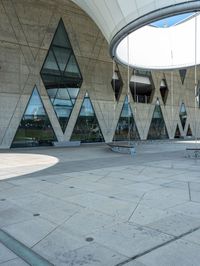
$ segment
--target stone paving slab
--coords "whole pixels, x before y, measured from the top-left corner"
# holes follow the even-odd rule
[[[191,230],[200,226],[200,219],[191,216],[180,214],[176,214],[161,219],[153,223],[148,224],[149,227],[164,233],[174,236],[178,236],[187,232]]]
[[[107,226],[111,226],[117,223],[118,221],[119,220],[109,215],[104,214],[93,210],[91,209],[85,209],[73,215],[69,220],[62,224],[61,229],[69,231],[74,234],[84,236],[91,234],[96,231],[106,227]]]
[[[149,253],[124,265],[141,266],[186,266],[183,262],[184,260],[189,264],[189,258],[198,252],[199,242],[199,230],[180,238],[183,242],[174,240],[173,236],[179,236],[199,226],[200,182],[199,176],[200,166],[192,159],[186,159],[181,155],[186,146],[171,147],[167,144],[162,144],[158,146],[151,144],[151,148],[147,145],[140,146],[135,157],[124,155],[114,154],[108,150],[105,145],[89,146],[65,149],[59,148],[55,149],[47,148],[30,150],[26,149],[2,153],[5,158],[7,154],[12,153],[16,155],[13,169],[9,171],[7,178],[16,173],[16,177],[0,182],[0,228],[2,226],[18,239],[31,247],[41,255],[56,265],[75,265],[114,266],[132,257],[148,250]],[[30,173],[28,162],[22,165],[21,157],[16,156],[21,153],[25,157],[33,153],[58,158],[58,163],[52,167],[35,172],[34,162],[31,162],[33,173]],[[13,265],[24,264],[19,259],[11,258]],[[4,175],[6,169],[0,165],[0,176]],[[191,260],[192,264],[188,266],[199,266],[196,259]],[[161,253],[166,257],[171,264],[167,264],[167,259],[162,261]],[[93,237],[93,242],[87,242],[85,237]],[[180,258],[181,264],[174,264]],[[44,166],[46,162],[42,161],[40,166]],[[152,250],[159,245],[165,246]],[[40,217],[33,217],[38,213]],[[186,254],[188,246],[188,259]],[[170,240],[174,241],[165,245]],[[190,184],[190,191],[187,185]],[[177,247],[177,254],[174,252]]]
[[[184,240],[195,243],[196,244],[200,245],[200,230],[196,230],[198,231],[193,232],[190,234],[184,237]]]
[[[3,244],[0,243],[0,264],[16,258],[17,258],[17,256],[3,245]]]
[[[179,240],[174,242],[155,250],[148,254],[138,259],[138,261],[143,263],[148,266],[180,266],[199,266],[200,258],[200,246],[198,245],[187,242],[185,241]]]
[[[100,245],[96,243],[92,243],[92,244],[84,246],[78,249],[76,249],[72,251],[66,252],[68,251],[61,252],[60,249],[56,249],[50,254],[45,254],[54,264],[56,266],[64,266],[68,265],[75,266],[85,265],[92,266],[101,266],[105,265],[114,266],[119,262],[123,261],[127,259],[128,258],[104,246]]]
[[[54,230],[56,226],[53,224],[40,218],[41,217],[35,217],[35,219],[30,220],[15,224],[9,226],[3,227],[3,230],[8,233],[28,247],[31,247],[37,243],[41,240],[47,235]]]
[[[0,263],[1,266],[26,266],[30,265],[28,264],[22,260],[18,258],[18,259],[9,260],[9,261],[2,263]]]
[[[128,257],[131,257],[143,252],[154,247],[155,246],[173,239],[173,237],[155,230],[145,227],[131,224],[127,223],[120,223],[109,227],[106,227],[98,231],[92,235],[96,242],[106,246]]]

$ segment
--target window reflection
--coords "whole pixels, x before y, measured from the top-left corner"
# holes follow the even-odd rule
[[[48,117],[41,100],[36,87],[35,87],[32,94],[27,107],[16,134],[11,147],[27,147],[41,146],[46,145],[44,146],[52,145],[52,141],[56,141],[56,138],[51,125]]]
[[[186,108],[185,107],[184,103],[182,103],[180,109],[179,115],[180,119],[183,129],[184,130],[187,118]]]
[[[154,110],[154,111],[150,127],[148,135],[148,139],[167,139],[168,137],[168,135],[164,120],[161,109],[158,99]]]
[[[82,83],[83,79],[70,42],[62,20],[61,18],[58,26],[43,66],[41,71],[41,75],[49,97],[53,106],[55,112],[57,116],[61,127],[64,133],[70,117],[72,111],[80,88]]]
[[[136,140],[140,139],[138,131],[136,126],[131,108],[128,102],[128,97],[126,96],[123,106],[122,110],[117,126],[113,140],[116,141],[121,141]]]
[[[103,142],[104,140],[99,124],[97,119],[91,102],[90,99],[87,94],[86,95],[83,102],[78,118],[72,134],[71,140],[78,140],[84,143],[99,142]]]
[[[151,103],[152,101],[153,93],[155,89],[150,71],[140,70],[134,70],[130,80],[130,85],[129,83],[131,93],[134,100],[134,102],[141,103]]]
[[[175,133],[174,138],[181,138],[181,135],[180,130],[178,124],[177,125]]]
[[[114,70],[111,82],[111,85],[113,89],[115,96],[116,101],[118,101],[120,97],[122,91],[123,83],[119,70],[117,64],[115,67],[116,69]]]

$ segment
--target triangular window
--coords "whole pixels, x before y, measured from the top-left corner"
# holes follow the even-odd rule
[[[186,136],[190,136],[191,138],[192,134],[192,131],[189,123],[188,127],[187,134]]]
[[[31,96],[20,124],[15,136],[11,147],[23,147],[44,146],[48,146],[52,145],[52,142],[57,140],[53,130],[47,114],[40,97],[36,85]]]
[[[111,82],[112,87],[114,92],[116,101],[118,101],[120,97],[123,85],[123,82],[118,68],[116,64],[116,68],[114,72],[113,71],[113,76]]]
[[[178,124],[177,125],[175,133],[174,138],[180,138],[181,136],[180,130]]]
[[[43,66],[41,71],[41,75],[49,97],[53,106],[55,112],[57,116],[61,127],[64,132],[68,123],[70,115],[74,106],[77,96],[83,80],[78,64],[76,59],[69,39],[62,19],[61,19],[58,26],[54,36],[46,58]]]
[[[140,139],[136,124],[135,123],[135,122],[132,110],[128,102],[128,97],[126,96],[122,109],[120,117],[118,122],[113,140],[116,141],[123,141],[136,140]]]
[[[148,137],[146,138],[151,139],[167,139],[168,137],[168,135],[165,123],[162,112],[160,105],[159,100],[157,100],[153,115],[149,130]]]
[[[70,116],[76,100],[79,89],[74,89],[76,88],[70,89],[74,91],[73,93],[74,94],[70,96],[69,89],[61,88],[63,89],[49,89],[48,92],[49,96],[59,121],[61,127],[63,131],[64,132],[68,123]]]
[[[63,72],[65,69],[71,54],[71,50],[69,49],[64,48],[60,47],[53,47],[54,54],[57,62],[58,64],[59,69]]]
[[[180,69],[179,72],[182,84],[184,84],[184,82],[187,71],[186,69]]]
[[[187,118],[187,114],[186,110],[185,105],[186,104],[182,103],[180,109],[179,115],[181,123],[183,130],[184,130]]]
[[[166,104],[167,99],[169,90],[168,91],[168,87],[167,84],[166,79],[162,79],[160,86],[160,91],[162,99],[164,104]]]
[[[101,131],[98,121],[95,114],[94,109],[91,102],[89,97],[88,94],[86,94],[83,101],[79,115],[75,126],[72,135],[71,140],[78,140],[84,143],[99,142],[104,142],[104,138]]]

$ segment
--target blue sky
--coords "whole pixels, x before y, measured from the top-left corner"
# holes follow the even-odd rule
[[[167,27],[173,26],[175,24],[183,20],[183,19],[187,19],[186,18],[191,16],[191,15],[195,13],[184,13],[186,14],[182,14],[166,18],[152,23],[150,24],[157,27],[165,27],[167,24]]]

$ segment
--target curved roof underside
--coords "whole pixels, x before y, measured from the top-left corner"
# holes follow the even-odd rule
[[[95,22],[98,26],[109,43],[110,43],[114,36],[125,27],[130,23],[145,15],[158,10],[164,9],[170,6],[177,5],[184,3],[194,2],[198,2],[200,1],[172,0],[71,0],[75,3],[87,13]]]
[[[71,0],[75,3],[87,13],[94,21],[100,29],[102,33],[107,40],[110,46],[110,52],[111,56],[116,58],[116,60],[122,63],[126,64],[125,60],[121,60],[117,55],[117,49],[120,44],[129,35],[140,28],[153,22],[160,19],[179,14],[192,12],[196,12],[200,10],[200,0],[131,0]],[[187,62],[180,62],[179,68],[187,65]],[[143,68],[148,68],[147,64],[143,67],[133,63],[132,65],[136,66]],[[179,65],[175,63],[173,67],[174,68]],[[160,63],[156,68],[162,67]],[[166,68],[170,69],[170,63]]]

